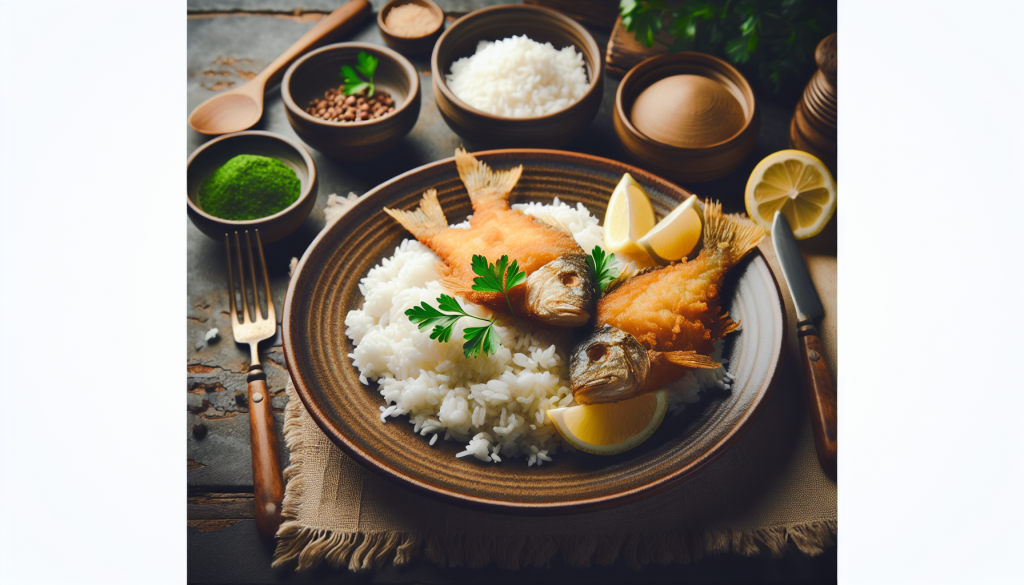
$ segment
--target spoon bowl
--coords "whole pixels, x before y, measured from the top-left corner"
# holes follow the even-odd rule
[[[193,110],[188,119],[189,126],[198,133],[209,135],[227,134],[249,129],[259,121],[262,115],[265,89],[280,80],[286,67],[300,55],[310,49],[321,46],[334,37],[348,31],[370,15],[372,8],[367,0],[351,0],[324,18],[256,76],[242,86],[214,96],[203,102]]]
[[[196,107],[190,115],[188,123],[196,131],[205,134],[225,134],[247,129],[256,124],[261,117],[263,108],[263,90],[265,85],[261,84],[257,87],[250,82],[235,90],[213,96]],[[249,90],[253,90],[256,95],[250,95]]]

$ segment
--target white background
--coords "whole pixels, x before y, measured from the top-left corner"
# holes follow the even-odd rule
[[[182,2],[0,0],[0,505],[0,583],[135,583],[142,573],[175,584],[186,580],[184,433],[182,429],[186,220],[179,196],[184,189],[186,5]],[[838,381],[841,425],[839,575],[840,583],[1007,583],[1024,581],[1024,464],[1021,426],[1024,386],[1021,382],[1024,200],[1020,171],[1024,166],[1024,85],[1019,42],[1024,4],[1017,2],[894,2],[840,1],[841,74],[839,261],[842,376]]]

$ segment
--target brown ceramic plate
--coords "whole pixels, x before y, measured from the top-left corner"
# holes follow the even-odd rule
[[[304,405],[327,436],[366,468],[418,492],[454,503],[492,511],[522,514],[571,513],[609,507],[654,494],[691,476],[723,453],[753,420],[773,385],[783,348],[785,318],[779,287],[760,251],[732,270],[723,291],[725,307],[743,322],[741,331],[729,339],[726,349],[729,371],[737,378],[731,391],[709,391],[679,416],[667,418],[655,434],[636,449],[614,456],[595,456],[583,453],[555,453],[553,463],[528,468],[525,459],[509,459],[500,464],[483,463],[473,458],[454,458],[464,445],[455,441],[438,441],[432,448],[402,416],[382,425],[379,407],[385,404],[374,383],[362,385],[348,355],[354,350],[343,325],[348,311],[363,304],[358,281],[410,235],[381,210],[386,207],[413,209],[426,189],[435,187],[449,222],[461,222],[471,210],[469,199],[451,157],[413,170],[374,188],[314,241],[302,258],[291,281],[284,306],[284,348],[289,370]],[[658,215],[665,215],[690,193],[639,168],[605,159],[566,152],[538,150],[500,150],[475,154],[498,170],[524,164],[523,175],[512,194],[512,202],[549,201],[555,196],[573,205],[580,201],[601,219],[609,196],[624,172],[628,172],[648,191]]]

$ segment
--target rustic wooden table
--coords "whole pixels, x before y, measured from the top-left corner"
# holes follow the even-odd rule
[[[187,221],[187,322],[188,578],[193,583],[319,583],[323,582],[436,583],[539,581],[606,583],[625,581],[668,582],[835,581],[836,548],[813,558],[795,552],[782,559],[728,555],[684,566],[652,566],[637,572],[620,565],[583,570],[560,567],[503,574],[493,569],[441,569],[425,562],[358,575],[323,567],[306,573],[270,569],[272,551],[259,541],[252,518],[252,481],[247,410],[244,399],[249,349],[232,343],[223,245],[209,238]],[[314,24],[341,4],[336,0],[188,0],[188,112],[215,92],[238,85],[255,75]],[[294,234],[265,248],[278,315],[287,288],[289,259],[300,256],[325,223],[322,211],[329,194],[363,193],[391,177],[433,161],[451,156],[462,141],[440,118],[431,93],[429,55],[410,58],[420,72],[422,108],[417,125],[404,141],[378,160],[356,164],[333,160],[310,148],[320,174],[319,201],[308,219]],[[727,211],[744,211],[743,188],[754,165],[769,153],[787,148],[788,126],[796,102],[777,103],[761,95],[762,126],[756,147],[736,172],[721,180],[684,187],[697,194],[722,200]],[[612,128],[612,111],[618,80],[607,76],[601,109],[585,133],[564,149],[625,161],[630,161]],[[279,334],[261,345],[280,439],[287,377]],[[256,128],[298,139],[287,120],[277,87],[267,93],[263,118]],[[438,0],[450,18],[482,6],[504,3],[491,0]],[[374,20],[369,20],[339,41],[355,40],[383,44]],[[803,245],[809,249],[835,253],[835,219],[824,233]],[[186,155],[210,138],[188,130]],[[608,41],[608,31],[590,29],[602,49]],[[221,338],[206,343],[206,331],[217,327]],[[287,451],[281,443],[282,466],[287,465]],[[385,0],[373,0],[375,11]]]

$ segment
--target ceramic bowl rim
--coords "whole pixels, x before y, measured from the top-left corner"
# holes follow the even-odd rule
[[[747,79],[737,69],[727,62],[712,55],[691,51],[685,51],[676,53],[665,53],[647,58],[630,69],[619,83],[614,100],[614,115],[618,117],[627,130],[637,139],[651,147],[666,149],[670,152],[684,154],[703,153],[712,149],[725,147],[742,138],[758,115],[758,108],[756,96]],[[749,115],[745,117],[744,124],[736,133],[721,141],[711,144],[692,147],[680,147],[656,141],[637,129],[625,112],[623,105],[623,90],[632,83],[639,74],[635,72],[645,65],[655,72],[661,65],[651,65],[657,60],[699,63],[703,61],[712,65],[735,81],[739,79],[738,88],[743,93],[749,92],[751,104]]]
[[[419,75],[414,66],[403,56],[389,47],[372,43],[354,42],[344,42],[327,45],[313,51],[306,53],[289,66],[281,83],[281,91],[282,99],[288,112],[294,116],[298,116],[304,122],[315,124],[322,127],[336,129],[363,128],[395,119],[408,109],[409,105],[414,101],[410,96],[419,95],[420,85]],[[322,119],[314,117],[306,112],[295,103],[290,90],[291,81],[294,73],[298,67],[314,56],[339,49],[357,49],[377,51],[383,53],[396,61],[405,75],[410,81],[410,88],[405,100],[393,113],[375,119],[342,123],[326,121]]]
[[[526,4],[505,4],[478,9],[463,16],[450,25],[435,44],[431,56],[431,65],[432,83],[455,108],[498,122],[533,122],[546,120],[561,116],[581,107],[596,91],[598,81],[603,75],[603,57],[595,39],[587,29],[571,18],[557,11],[541,6]],[[495,12],[508,12],[519,11],[534,12],[540,17],[562,22],[580,33],[586,42],[586,52],[596,57],[586,93],[575,102],[561,110],[540,116],[524,117],[507,117],[491,114],[478,109],[466,103],[456,96],[448,86],[438,62],[438,55],[440,48],[452,31],[469,19]]]
[[[238,132],[222,135],[206,142],[194,150],[187,160],[187,169],[191,166],[192,162],[208,148],[218,142],[227,141],[240,136],[252,135],[263,136],[279,140],[296,150],[302,159],[309,177],[307,183],[297,199],[290,205],[284,209],[272,215],[250,220],[230,220],[211,215],[203,210],[188,195],[188,189],[186,189],[186,197],[189,208],[201,216],[215,222],[238,227],[256,226],[284,216],[296,208],[310,195],[313,185],[317,184],[317,172],[312,157],[302,145],[295,141],[282,135],[266,131],[246,130]]]
[[[435,34],[444,26],[445,16],[444,11],[432,0],[390,0],[378,10],[377,17],[377,23],[380,28],[388,34],[403,41],[411,42],[423,40]],[[399,5],[410,4],[418,4],[420,1],[424,4],[435,14],[440,15],[440,20],[438,26],[426,34],[414,37],[407,37],[399,35],[389,29],[384,22],[385,16],[391,10]]]

